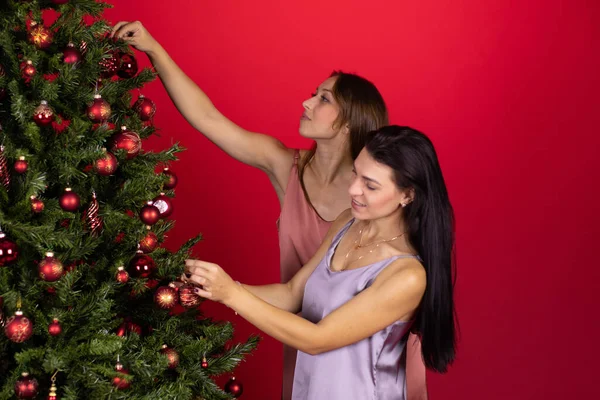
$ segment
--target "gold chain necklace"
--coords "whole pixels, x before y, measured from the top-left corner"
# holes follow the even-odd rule
[[[354,260],[352,262],[358,261],[378,248],[380,244],[390,242],[399,238],[403,236],[407,232],[402,232],[402,233],[392,238],[373,242],[366,244],[362,245],[362,240],[363,236],[362,235],[363,229],[361,228],[358,234],[359,238],[355,240],[351,248],[347,253],[344,260],[346,265],[341,269],[344,270],[350,263],[346,262],[349,256],[352,252],[361,248],[365,248],[376,244],[375,248],[371,249],[370,251]]]

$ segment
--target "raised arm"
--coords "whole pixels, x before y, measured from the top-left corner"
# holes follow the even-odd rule
[[[137,49],[147,53],[170,97],[179,111],[191,125],[219,147],[231,156],[240,161],[274,175],[279,171],[288,171],[293,161],[293,153],[278,140],[270,136],[245,130],[220,113],[205,93],[182,71],[165,50],[150,34],[139,21],[133,22],[122,21],[115,25],[112,32],[113,36],[124,40]]]

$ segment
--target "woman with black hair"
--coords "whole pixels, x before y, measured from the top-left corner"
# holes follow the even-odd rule
[[[237,284],[218,265],[198,260],[187,260],[185,279],[197,285],[196,291],[200,296],[223,303],[260,329],[280,341],[299,350],[292,394],[293,400],[311,400],[325,398],[331,400],[406,399],[405,359],[406,341],[410,330],[421,336],[423,357],[427,368],[444,373],[455,358],[455,336],[453,290],[454,216],[433,143],[423,134],[408,127],[388,126],[369,134],[366,145],[354,162],[354,178],[350,187],[351,207],[335,221],[314,257],[286,284],[255,286]]]

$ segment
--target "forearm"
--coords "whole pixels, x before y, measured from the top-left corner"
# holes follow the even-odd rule
[[[244,288],[258,298],[280,309],[297,314],[301,308],[301,303],[300,299],[296,299],[292,292],[291,287],[287,284],[275,284],[255,286],[242,284],[243,288]]]
[[[238,313],[242,317],[265,333],[287,345],[309,354],[315,354],[316,349],[320,348],[318,341],[321,336],[319,333],[319,326],[293,313],[278,308],[267,302],[262,300],[244,287],[239,287],[229,301],[224,303]]]
[[[150,60],[153,65],[170,97],[181,114],[197,129],[203,132],[209,123],[208,119],[212,113],[217,111],[209,98],[180,68],[161,45],[157,44],[155,49],[147,53]]]

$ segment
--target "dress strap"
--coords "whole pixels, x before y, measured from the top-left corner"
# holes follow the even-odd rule
[[[300,153],[299,149],[295,149],[294,154],[294,165],[297,166],[300,155]]]

